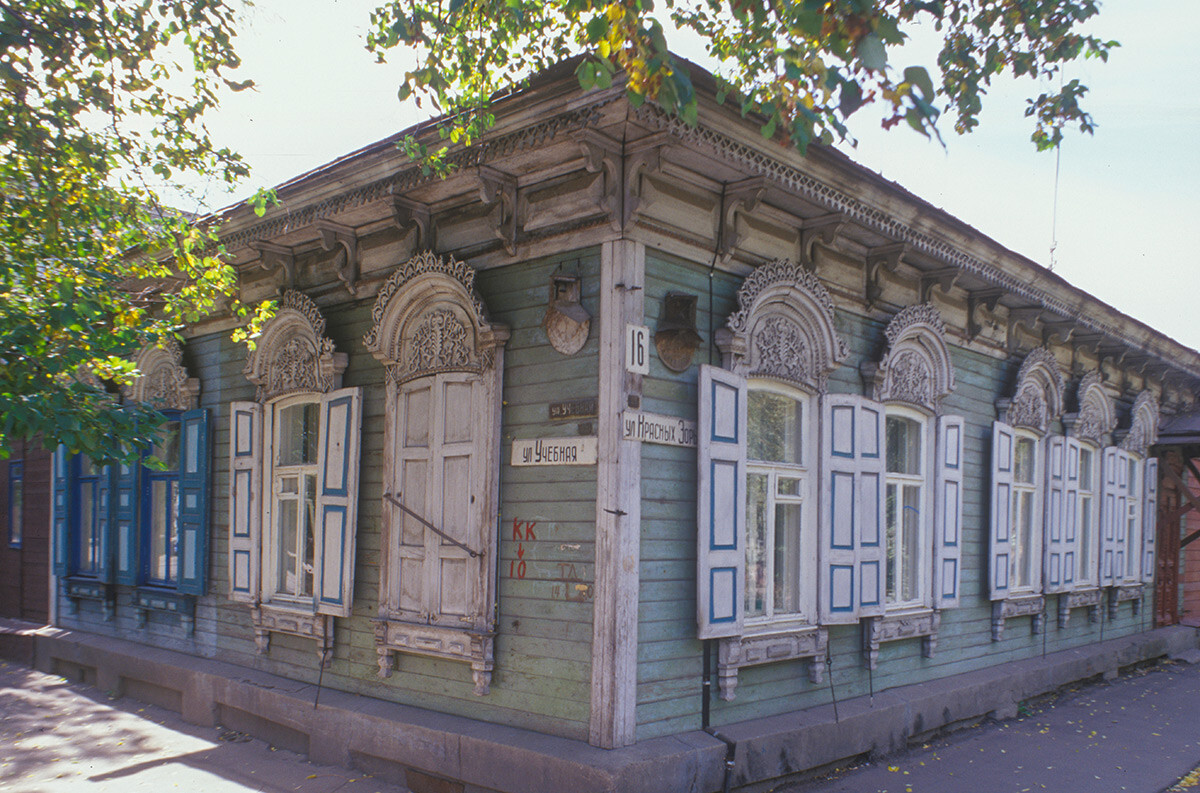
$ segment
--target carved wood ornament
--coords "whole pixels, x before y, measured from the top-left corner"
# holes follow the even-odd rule
[[[1103,376],[1097,369],[1086,373],[1079,383],[1077,394],[1077,412],[1065,414],[1063,420],[1069,435],[1080,440],[1089,442],[1098,447],[1105,447],[1107,438],[1116,426],[1116,415],[1111,397],[1103,384]]]
[[[887,349],[878,364],[869,363],[863,364],[863,371],[873,388],[872,398],[879,402],[901,402],[936,414],[940,412],[940,401],[956,387],[952,362],[945,341],[945,325],[936,308],[927,302],[905,308],[894,317],[885,331]]]
[[[812,271],[782,258],[758,267],[744,281],[738,293],[738,310],[728,317],[727,327],[718,332],[716,342],[725,357],[725,367],[746,376],[770,377],[794,384],[812,393],[825,393],[828,376],[848,354],[846,342],[836,333],[833,302],[828,292]]]
[[[1159,417],[1159,403],[1154,393],[1147,389],[1140,392],[1134,402],[1131,412],[1131,426],[1119,444],[1122,449],[1145,458],[1148,454],[1151,446],[1156,442]]]
[[[1019,370],[1012,398],[997,400],[997,408],[1003,421],[1013,426],[1033,430],[1044,435],[1049,429],[1050,423],[1062,414],[1063,404],[1064,384],[1060,368],[1052,352],[1047,347],[1039,347],[1028,353]]]
[[[141,376],[123,390],[126,401],[147,403],[159,409],[190,410],[197,406],[201,382],[196,378],[191,378],[182,364],[182,349],[176,342],[169,342],[165,345],[146,345],[136,356],[135,363]]]
[[[285,292],[276,315],[265,326],[254,350],[249,354],[244,373],[246,378],[257,385],[256,400],[263,403],[280,396],[292,393],[309,392],[326,393],[340,387],[342,374],[347,366],[348,355],[334,351],[333,341],[324,335],[326,323],[315,303],[303,293],[291,290]]]

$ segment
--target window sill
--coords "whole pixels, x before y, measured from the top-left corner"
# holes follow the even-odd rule
[[[70,601],[70,612],[73,616],[78,614],[80,600],[87,600],[102,603],[105,622],[112,622],[115,616],[115,593],[112,586],[96,578],[77,576],[70,576],[65,579],[65,595]]]
[[[375,618],[375,636],[380,678],[391,677],[395,653],[408,653],[471,663],[475,694],[481,696],[489,694],[494,658],[494,634],[474,631],[469,629],[408,622],[386,617]]]
[[[311,606],[306,609],[301,606],[292,607],[264,603],[251,609],[252,621],[254,626],[256,643],[259,654],[266,654],[269,649],[271,632],[283,633],[316,640],[322,664],[327,666],[334,639],[333,617],[316,613]]]
[[[1100,618],[1100,607],[1102,599],[1102,592],[1100,588],[1092,584],[1088,584],[1084,588],[1062,593],[1058,597],[1058,629],[1064,629],[1069,625],[1070,611],[1077,608],[1088,608],[1088,620],[1093,623],[1098,622]]]
[[[828,642],[828,632],[826,628],[812,625],[781,630],[778,626],[763,625],[755,632],[719,640],[718,673],[721,699],[728,701],[734,700],[740,668],[781,661],[810,658],[809,675],[813,683],[822,683],[822,665]]]
[[[1032,616],[1031,630],[1034,635],[1040,635],[1044,628],[1045,618],[1045,596],[1039,593],[1028,592],[1011,595],[1008,599],[992,601],[992,641],[997,642],[1002,640],[1006,620],[1011,618],[1027,616]]]
[[[873,670],[877,668],[879,650],[881,643],[919,637],[923,637],[922,646],[922,655],[927,658],[933,657],[937,644],[940,621],[940,612],[928,607],[897,609],[878,617],[869,617],[864,619],[863,628],[863,651],[866,668]]]
[[[155,611],[179,615],[180,623],[190,638],[194,635],[195,596],[180,594],[172,588],[165,587],[146,586],[134,588],[133,605],[137,612],[137,628],[145,628],[148,621],[148,612]]]

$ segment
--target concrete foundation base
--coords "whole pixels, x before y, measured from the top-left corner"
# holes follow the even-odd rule
[[[722,789],[727,744],[702,731],[693,731],[616,750],[602,750],[574,741],[329,690],[321,691],[319,706],[314,709],[315,687],[246,668],[105,637],[50,628],[23,631],[35,667],[90,684],[116,695],[127,695],[178,711],[188,721],[208,727],[220,723],[309,755],[314,762],[356,767],[391,778],[419,793],[619,793],[709,792]],[[1176,656],[1197,649],[1197,629],[1175,626],[969,673],[840,702],[836,722],[832,705],[721,727],[722,736],[734,742],[732,787],[753,790],[762,784],[865,754],[884,754],[904,747],[910,740],[947,726],[991,716],[1005,718],[1015,714],[1018,703],[1075,681],[1114,673],[1121,668],[1163,656]],[[11,643],[0,637],[0,651]]]

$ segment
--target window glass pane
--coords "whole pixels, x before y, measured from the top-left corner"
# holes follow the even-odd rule
[[[94,476],[97,472],[97,468],[87,455],[79,455],[80,476]]]
[[[179,429],[180,425],[178,421],[169,421],[164,424],[152,449],[152,456],[165,464],[168,470],[174,471],[179,469],[180,435]]]
[[[747,529],[745,607],[747,616],[763,616],[766,612],[766,572],[769,523],[769,479],[768,475],[751,473],[748,477],[747,488]]]
[[[151,483],[151,534],[150,541],[149,574],[151,579],[160,581],[169,579],[169,570],[168,553],[170,528],[168,524],[168,482],[164,480],[156,480]]]
[[[915,485],[906,485],[903,489],[904,500],[902,517],[901,566],[902,573],[901,582],[901,600],[907,602],[918,598],[918,543],[920,520],[920,487]]]
[[[1079,482],[1080,490],[1087,491],[1091,491],[1093,486],[1092,481],[1092,476],[1093,454],[1091,450],[1082,447],[1080,451]]]
[[[9,536],[10,544],[18,546],[22,543],[23,523],[23,463],[13,461],[10,465],[9,501],[10,509]]]
[[[307,474],[305,478],[305,488],[304,493],[306,518],[304,528],[304,546],[303,567],[301,579],[302,590],[300,594],[307,596],[313,595],[314,590],[313,586],[315,565],[315,504],[316,478],[315,474]]]
[[[916,475],[921,475],[921,423],[906,417],[886,416],[886,464],[888,472],[893,473]]]
[[[798,464],[802,464],[802,405],[799,401],[780,394],[752,389],[749,393],[748,408],[748,457],[753,460]]]
[[[1013,552],[1015,571],[1015,586],[1024,587],[1031,585],[1031,550],[1033,526],[1033,493],[1026,491],[1014,491],[1014,518],[1017,522],[1014,533],[1014,545]]]
[[[299,530],[298,500],[294,499],[280,499],[277,504],[278,520],[278,591],[284,594],[298,594],[298,582],[297,537]]]
[[[1014,455],[1014,474],[1016,483],[1033,484],[1035,463],[1035,442],[1028,438],[1017,438]]]
[[[278,412],[279,417],[277,460],[278,465],[294,465],[316,463],[318,435],[319,403],[311,402],[287,406]]]
[[[1137,470],[1138,470],[1136,461],[1130,459],[1128,462],[1128,475],[1129,491],[1132,497],[1137,497],[1140,492],[1137,487]]]
[[[1091,555],[1092,497],[1082,496],[1079,503],[1080,521],[1079,533],[1080,541],[1080,555],[1077,563],[1078,567],[1078,577],[1084,580],[1090,580],[1090,572],[1091,568],[1090,561]]]
[[[94,507],[95,483],[90,481],[80,482],[80,510],[78,540],[78,560],[80,572],[94,572],[96,564],[96,557],[94,553],[93,537],[95,513]]]
[[[886,595],[888,602],[897,602],[896,584],[899,566],[898,496],[899,486],[893,483],[887,483],[885,493],[885,519],[887,551],[886,568]]]
[[[777,479],[777,495],[798,497],[802,495],[802,478],[792,477],[779,476]]]
[[[776,505],[775,516],[774,569],[774,614],[799,612],[800,572],[800,540],[802,504],[793,503]]]

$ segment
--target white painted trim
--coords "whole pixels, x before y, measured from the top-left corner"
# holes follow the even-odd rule
[[[645,248],[636,242],[618,241],[603,244],[601,251],[598,423],[599,449],[597,479],[593,645],[589,743],[606,749],[634,744],[636,738],[637,634],[640,548],[641,450],[638,441],[622,440],[622,417],[630,394],[641,394],[641,377],[624,371],[625,325],[642,323],[644,291],[644,287]]]

